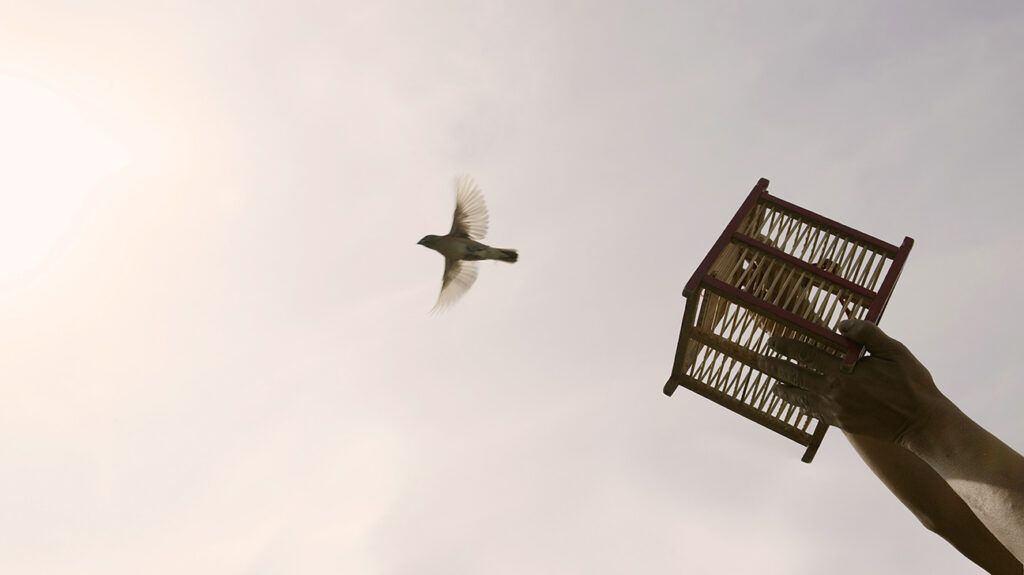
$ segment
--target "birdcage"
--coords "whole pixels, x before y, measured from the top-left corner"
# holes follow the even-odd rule
[[[686,305],[672,373],[663,390],[669,397],[681,385],[806,447],[802,462],[811,462],[829,426],[772,393],[776,380],[756,368],[758,355],[777,356],[766,344],[771,336],[779,336],[807,342],[841,360],[846,371],[864,354],[863,347],[839,334],[836,325],[847,317],[878,323],[914,242],[907,236],[898,247],[769,194],[767,179],[760,179],[683,289]]]

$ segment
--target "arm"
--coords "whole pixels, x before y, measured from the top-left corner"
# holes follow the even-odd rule
[[[1024,458],[1019,454],[965,415],[948,399],[942,398],[931,415],[909,429],[901,443],[940,475],[988,528],[1019,560],[1024,561]]]
[[[972,513],[1019,562],[1024,554],[1024,458],[965,416],[935,386],[930,374],[901,343],[888,337],[874,324],[858,320],[846,320],[839,327],[850,339],[864,344],[871,355],[860,360],[851,374],[841,372],[836,359],[811,345],[787,339],[773,340],[773,348],[782,355],[797,360],[801,367],[782,359],[762,358],[762,369],[780,381],[773,392],[785,400],[802,407],[822,420],[857,435],[868,436],[890,446],[906,449],[933,470],[969,507]]]
[[[898,446],[870,437],[844,432],[847,438],[868,466],[882,482],[921,522],[926,528],[942,537],[965,556],[990,573],[997,574],[1021,574],[1021,564],[991,533],[942,477],[927,464],[912,453]]]

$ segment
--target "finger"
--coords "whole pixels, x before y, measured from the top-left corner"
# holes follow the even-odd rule
[[[810,368],[820,372],[832,371],[839,366],[839,360],[808,343],[780,337],[772,337],[768,342],[769,347],[784,356],[795,360],[802,366]]]
[[[831,424],[831,418],[826,408],[822,397],[811,392],[787,385],[779,383],[773,389],[773,393],[784,401],[799,408],[809,415]]]
[[[821,394],[828,392],[829,386],[824,377],[800,367],[786,360],[758,355],[757,362],[758,369],[779,381],[789,385]]]
[[[903,344],[887,335],[875,324],[864,320],[848,319],[839,323],[838,328],[845,336],[858,343],[863,344],[871,355],[884,359],[895,359],[905,354],[906,349]]]

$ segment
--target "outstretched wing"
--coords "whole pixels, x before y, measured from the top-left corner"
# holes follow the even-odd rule
[[[477,279],[477,268],[475,262],[445,258],[445,267],[442,286],[438,299],[432,311],[437,312],[442,311],[453,304],[464,295]]]
[[[459,176],[456,180],[456,203],[450,235],[479,241],[485,237],[488,231],[489,217],[487,208],[482,194],[479,188],[469,176]]]

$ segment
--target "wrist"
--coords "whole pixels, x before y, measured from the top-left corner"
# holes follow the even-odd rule
[[[914,418],[896,439],[896,443],[906,449],[915,453],[921,457],[943,443],[942,436],[949,430],[955,427],[955,421],[963,415],[951,400],[940,393],[921,404]]]

